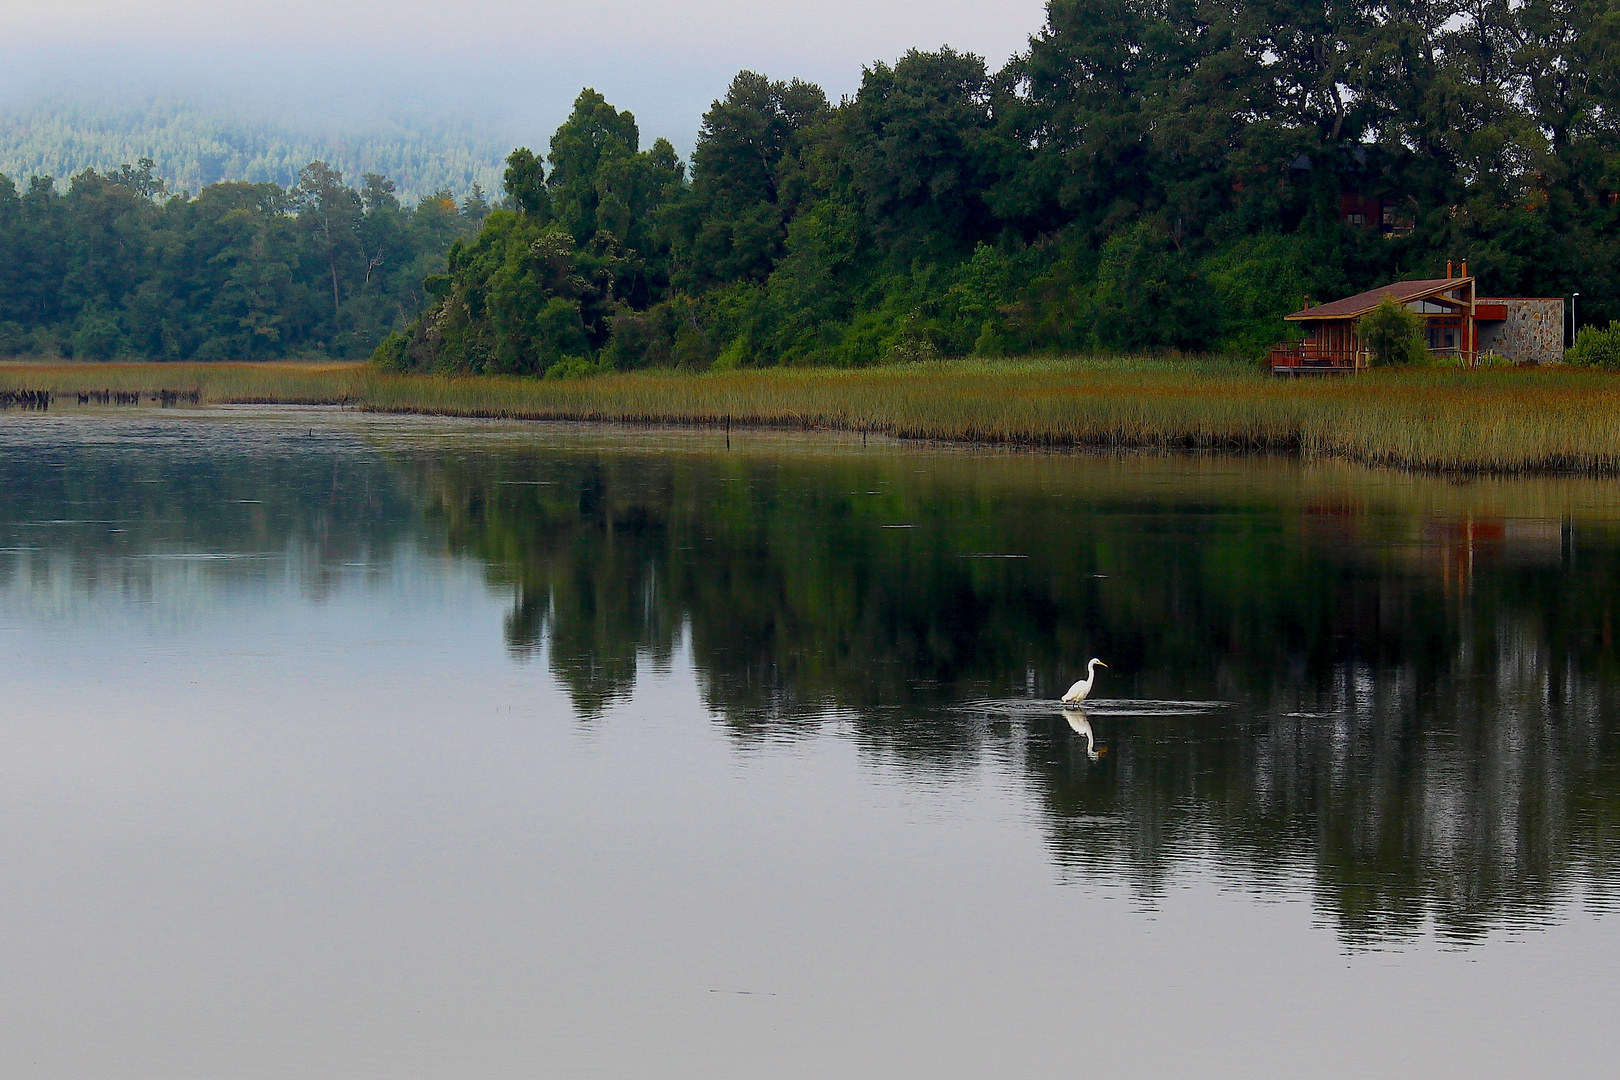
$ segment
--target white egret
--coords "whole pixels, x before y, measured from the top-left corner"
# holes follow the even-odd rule
[[[1107,667],[1107,664],[1094,657],[1089,662],[1087,666],[1087,677],[1083,680],[1075,682],[1061,700],[1066,703],[1077,703],[1084,702],[1092,690],[1097,666]]]
[[[1098,749],[1095,744],[1095,736],[1088,717],[1082,709],[1066,709],[1061,711],[1072,730],[1086,739],[1086,753],[1089,760],[1096,763],[1107,752],[1105,748]]]

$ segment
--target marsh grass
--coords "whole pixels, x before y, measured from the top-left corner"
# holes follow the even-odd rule
[[[52,389],[62,402],[81,390],[197,391],[209,403],[339,404],[375,411],[478,417],[847,430],[909,438],[1041,446],[1141,447],[1284,452],[1400,467],[1469,472],[1620,471],[1620,376],[1566,368],[1465,371],[1442,369],[1374,371],[1347,377],[1277,380],[1244,365],[1211,360],[1068,359],[1016,361],[941,361],[850,370],[784,368],[688,374],[658,371],[569,380],[394,375],[360,364],[0,364],[0,389]]]

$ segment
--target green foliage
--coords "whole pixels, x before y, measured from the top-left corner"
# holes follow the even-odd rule
[[[0,322],[0,356],[15,356],[29,350],[32,340],[31,335],[17,322]]]
[[[668,141],[658,139],[650,150],[638,151],[639,133],[632,114],[614,109],[597,93],[587,89],[578,97],[572,114],[552,139],[549,178],[528,150],[516,150],[509,159],[508,188],[518,212],[498,210],[488,215],[476,236],[451,246],[445,273],[424,283],[438,301],[414,323],[405,353],[413,367],[453,371],[520,374],[582,373],[601,357],[606,366],[633,366],[670,359],[675,326],[668,318],[646,314],[667,292],[669,246],[656,221],[667,196],[684,188],[684,171]],[[378,360],[399,366],[393,355]]]
[[[410,341],[406,335],[397,330],[389,333],[372,353],[371,361],[383,371],[404,372],[411,370],[411,360],[408,349]]]
[[[401,207],[391,180],[370,172],[357,191],[324,162],[309,162],[293,187],[235,182],[210,185],[193,197],[170,195],[149,158],[104,174],[86,170],[73,177],[64,195],[48,177],[34,177],[20,196],[14,182],[0,175],[0,353],[67,354],[77,358],[260,359],[315,353],[344,357],[366,357],[426,305],[423,279],[439,269],[450,240],[478,227],[486,211],[478,191],[459,208],[446,192],[421,201],[412,211]]]
[[[1314,254],[1315,243],[1309,237],[1268,232],[1239,238],[1210,252],[1199,261],[1198,274],[1212,292],[1215,324],[1213,345],[1216,351],[1254,358],[1262,357],[1279,336],[1278,314],[1300,309],[1306,297],[1330,295],[1343,284],[1331,273],[1325,274]]]
[[[571,115],[551,139],[549,190],[557,221],[583,246],[599,240],[649,254],[657,245],[652,235],[653,212],[670,189],[681,184],[684,171],[670,143],[660,138],[648,152],[638,152],[639,132],[632,113],[615,110],[595,90],[585,89],[576,100]]]
[[[1562,295],[1580,287],[1586,316],[1620,318],[1620,158],[1611,120],[1620,110],[1613,18],[1591,5],[1456,8],[1398,19],[1362,0],[1336,6],[1168,5],[1139,0],[1053,0],[1028,49],[997,72],[969,53],[915,51],[865,70],[856,94],[833,105],[817,86],[742,71],[704,115],[688,172],[665,139],[645,148],[635,118],[586,88],[541,157],[524,147],[507,156],[504,201],[494,209],[477,188],[461,205],[441,191],[406,209],[378,172],[350,190],[334,168],[304,168],[295,185],[223,184],[175,201],[151,165],[77,175],[65,196],[48,180],[0,184],[0,323],[14,323],[4,346],[166,357],[272,356],[313,347],[338,356],[370,355],[411,315],[404,338],[376,354],[397,369],[542,374],[573,358],[609,368],[872,364],[904,359],[1101,349],[1257,356],[1286,331],[1280,317],[1304,301],[1437,274],[1448,259],[1470,259],[1484,295]],[[1384,355],[1419,356],[1402,329]],[[1355,221],[1345,211],[1366,199],[1379,220]]]
[[[76,319],[71,338],[71,353],[74,358],[96,360],[110,360],[119,353],[122,339],[117,319],[110,313],[96,308],[88,308]]]
[[[495,211],[472,241],[451,246],[446,276],[431,283],[442,299],[414,326],[411,353],[421,364],[445,370],[518,374],[541,374],[562,358],[591,355],[610,340],[614,316],[622,309],[616,289],[635,287],[633,252],[629,254],[609,239],[582,250],[560,226],[508,211]]]
[[[892,68],[880,62],[867,70],[847,118],[847,157],[851,191],[872,228],[875,241],[900,260],[958,256],[997,233],[997,223],[986,202],[1002,156],[994,132],[990,81],[981,58],[946,48],[934,53],[911,50]]]
[[[1580,329],[1572,346],[1566,353],[1565,361],[1571,365],[1615,369],[1620,369],[1620,322],[1611,321],[1606,328],[1591,326]]]
[[[580,309],[591,357],[618,369],[651,366],[861,365],[903,359],[1095,349],[1221,353],[1255,358],[1286,332],[1280,318],[1311,296],[1343,295],[1403,277],[1433,277],[1448,259],[1470,258],[1485,294],[1558,295],[1580,286],[1590,315],[1620,315],[1620,203],[1620,159],[1603,118],[1620,111],[1610,23],[1596,8],[1486,7],[1398,21],[1361,1],[1332,8],[1162,5],[1139,0],[1053,0],[1028,50],[994,73],[979,58],[944,48],[870,66],[853,97],[831,106],[818,88],[743,71],[703,117],[689,179],[639,160],[635,122],[587,90],[553,141],[549,198],[580,259],[597,258],[613,277],[596,312]],[[1384,353],[1409,360],[1423,355],[1403,330]],[[1344,211],[1357,200],[1376,200],[1375,221],[1353,221]]]
[[[716,101],[705,116],[694,157],[691,189],[664,207],[664,220],[672,241],[674,281],[682,290],[699,291],[729,282],[765,280],[783,253],[788,224],[809,192],[802,156],[808,134],[827,119],[828,103],[820,87],[798,81],[776,82],[746,70],[735,77],[724,99]]]
[[[1099,344],[1119,349],[1149,348],[1197,348],[1208,345],[1216,316],[1214,299],[1198,278],[1188,255],[1173,245],[1168,232],[1155,222],[1147,221],[1114,235],[1102,248],[1094,293],[1095,333]]]
[[[550,213],[550,200],[545,187],[543,163],[526,147],[515,149],[509,156],[503,179],[505,188],[516,209],[525,214],[543,216]]]
[[[549,366],[544,373],[546,379],[564,379],[585,377],[598,374],[602,371],[601,367],[582,357],[574,356],[564,358]]]
[[[1375,366],[1422,364],[1428,361],[1428,354],[1423,335],[1423,319],[1390,295],[1385,295],[1374,309],[1357,320],[1356,330],[1362,344],[1371,354],[1371,363]]]

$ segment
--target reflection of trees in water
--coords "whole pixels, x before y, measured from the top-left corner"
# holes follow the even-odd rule
[[[507,645],[519,657],[535,653],[548,641],[551,667],[583,716],[594,716],[633,687],[639,658],[667,665],[680,624],[659,577],[668,565],[672,492],[665,477],[614,474],[610,465],[591,458],[568,459],[540,471],[527,459],[492,458],[460,463],[423,458],[412,461],[431,493],[429,513],[444,520],[453,548],[481,557],[493,582],[512,588],[514,602],[505,622]]]
[[[1018,759],[1046,805],[1054,858],[1077,874],[1098,867],[1155,891],[1179,856],[1209,842],[1250,880],[1309,865],[1324,909],[1353,937],[1386,938],[1437,920],[1447,933],[1466,938],[1506,916],[1528,917],[1613,861],[1620,772],[1610,701],[1614,675],[1607,599],[1620,567],[1614,543],[1593,531],[1583,543],[1558,526],[1444,529],[1422,514],[1337,511],[1330,527],[1298,500],[1090,489],[1084,467],[1063,482],[1014,488],[936,467],[924,481],[907,474],[913,458],[821,461],[551,453],[415,463],[455,548],[477,555],[514,595],[506,636],[515,652],[545,651],[585,717],[631,689],[640,657],[666,665],[684,626],[705,700],[737,735],[818,727],[832,708],[862,747],[918,770],[967,770],[988,751]],[[1098,696],[1238,701],[1241,706],[1209,715],[1097,723],[1110,757],[1090,763],[1058,712],[1024,726],[990,722],[958,707],[974,697],[1055,696],[1094,653],[1113,663]],[[1534,541],[1528,555],[1503,545],[1522,535]]]
[[[739,730],[807,718],[829,707],[878,708],[922,701],[954,701],[963,685],[1000,686],[1003,653],[1022,670],[1026,642],[1050,639],[1051,602],[1000,565],[962,559],[960,539],[928,530],[925,544],[879,528],[890,513],[916,513],[881,496],[847,495],[837,489],[870,482],[859,470],[784,476],[777,466],[723,470],[712,463],[571,456],[422,465],[435,512],[443,514],[453,546],[485,559],[494,580],[514,590],[507,640],[514,651],[531,652],[545,639],[553,666],[587,715],[631,689],[639,654],[666,661],[682,628],[688,628],[706,699]],[[951,528],[969,534],[983,526],[983,513],[959,515]],[[929,514],[947,519],[951,508],[935,507]]]
[[[1057,725],[1030,742],[1024,757],[1050,812],[1053,857],[1082,876],[1124,874],[1150,893],[1159,889],[1168,863],[1212,840],[1225,867],[1256,881],[1307,858],[1318,883],[1318,902],[1351,939],[1375,940],[1417,931],[1431,918],[1448,936],[1468,939],[1507,918],[1534,921],[1574,884],[1611,877],[1616,843],[1615,739],[1593,680],[1582,680],[1553,701],[1464,672],[1423,686],[1406,669],[1339,666],[1325,691],[1303,695],[1281,687],[1271,707],[1211,717],[1096,722],[1111,755],[1101,766],[1089,764]],[[1314,708],[1301,716],[1301,696]]]
[[[993,469],[953,458],[766,459],[578,453],[402,453],[391,466],[348,436],[280,434],[257,443],[32,442],[0,452],[0,546],[38,548],[0,558],[0,583],[153,596],[165,564],[126,556],[151,551],[292,554],[291,576],[308,595],[323,596],[350,562],[378,562],[421,532],[404,480],[460,551],[477,556],[513,598],[505,635],[515,654],[543,653],[585,717],[631,690],[640,664],[666,666],[685,637],[705,701],[739,739],[821,729],[830,710],[865,753],[932,776],[971,775],[989,755],[1014,761],[1042,803],[1052,856],[1063,874],[1123,879],[1150,896],[1189,852],[1212,850],[1221,869],[1250,882],[1308,872],[1322,910],[1351,940],[1383,940],[1434,922],[1463,939],[1508,919],[1534,920],[1576,886],[1612,884],[1620,835],[1620,757],[1614,715],[1613,583],[1620,578],[1620,541],[1602,525],[1462,517],[1293,497],[1294,475],[1258,490],[1137,482],[1086,459],[1005,460]],[[973,698],[1055,698],[1091,654],[1111,661],[1097,696],[1240,702],[1208,715],[1092,719],[1109,756],[1094,763],[1056,708],[1016,723],[960,706]],[[265,574],[264,565],[220,562],[207,574]],[[38,528],[26,524],[66,517],[119,524]]]
[[[399,487],[396,473],[353,437],[324,431],[319,438],[299,432],[201,428],[193,422],[109,422],[105,425],[67,424],[54,431],[5,433],[23,444],[0,447],[0,546],[12,549],[0,562],[0,588],[26,586],[34,595],[115,593],[147,600],[175,586],[175,574],[191,574],[199,563],[178,564],[160,557],[181,552],[208,555],[207,578],[290,574],[306,594],[319,599],[333,590],[347,563],[385,564],[404,540],[421,538],[418,515]]]

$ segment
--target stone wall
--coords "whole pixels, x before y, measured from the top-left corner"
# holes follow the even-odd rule
[[[1565,311],[1563,298],[1480,298],[1476,301],[1481,304],[1501,304],[1507,307],[1506,320],[1478,323],[1480,352],[1492,351],[1515,363],[1540,363],[1561,362],[1564,355],[1565,327]]]

